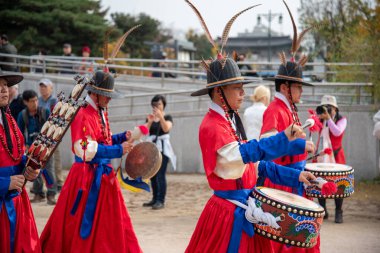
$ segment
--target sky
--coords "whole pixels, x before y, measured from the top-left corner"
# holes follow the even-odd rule
[[[239,32],[252,31],[257,22],[257,18],[258,14],[268,14],[270,10],[273,14],[282,13],[283,17],[283,25],[278,24],[278,16],[272,19],[272,30],[288,35],[292,34],[291,21],[285,6],[281,0],[190,0],[198,9],[204,18],[210,32],[214,38],[221,36],[225,25],[236,13],[252,5],[262,4],[242,14],[234,23],[230,32],[230,36],[236,36]],[[169,28],[186,32],[191,28],[203,33],[203,30],[198,19],[193,11],[187,3],[183,0],[102,0],[101,2],[103,7],[110,7],[108,14],[116,12],[126,13],[136,15],[143,12],[162,22],[163,26]],[[300,5],[300,0],[286,0],[298,27],[298,9]],[[265,18],[261,18],[263,25],[267,26],[268,22]]]

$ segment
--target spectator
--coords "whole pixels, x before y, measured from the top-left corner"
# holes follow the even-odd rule
[[[38,99],[38,105],[50,111],[52,111],[58,100],[53,94],[53,84],[51,80],[49,79],[41,79],[39,82],[40,97]],[[61,161],[60,148],[58,147],[55,151],[53,155],[54,162],[55,178],[56,178],[57,190],[60,191],[62,187],[63,183],[62,166]]]
[[[243,63],[244,64],[239,64],[238,66],[240,70],[242,75],[245,76],[253,76],[257,77],[258,76],[256,72],[254,72],[252,68],[249,64]],[[244,54],[240,54],[237,61],[240,62],[244,62],[246,59],[246,55]]]
[[[9,88],[9,106],[11,113],[11,114],[16,121],[18,116],[18,115],[25,107],[25,105],[22,98],[22,95],[18,93],[19,88],[18,84],[17,84],[10,87]]]
[[[71,57],[75,57],[75,54],[72,53],[72,49],[71,44],[67,43],[66,42],[63,46],[63,56],[64,56],[63,60],[67,61],[68,60],[72,60]],[[60,68],[67,69],[69,70],[61,70],[60,73],[63,74],[72,74],[76,73],[73,70],[73,64],[69,63],[62,63],[60,67]]]
[[[265,86],[261,85],[256,87],[253,94],[249,97],[253,101],[253,105],[247,108],[244,113],[244,123],[248,140],[254,139],[258,140],[259,139],[262,126],[263,122],[263,116],[264,112],[269,104],[270,100],[270,89]]]
[[[37,93],[33,90],[25,90],[22,95],[26,108],[21,111],[18,116],[17,123],[24,137],[27,149],[33,142],[38,135],[43,125],[46,121],[50,114],[50,110],[38,106],[38,100]],[[45,166],[45,168],[49,177],[53,183],[51,187],[48,187],[47,196],[47,203],[50,205],[55,205],[56,203],[55,199],[56,191],[55,177],[53,171],[52,161],[53,160],[49,159]],[[40,174],[33,183],[33,187],[31,192],[35,194],[34,198],[30,202],[35,203],[41,202],[45,199],[45,195],[43,191],[43,180]]]
[[[94,61],[88,58],[90,57],[91,50],[88,46],[84,46],[82,49],[82,63],[80,67],[79,68],[79,72],[80,74],[84,74],[88,73],[95,72],[94,69]]]
[[[11,54],[15,55],[17,54],[17,50],[15,46],[8,41],[8,37],[6,34],[2,34],[4,35],[1,35],[1,42],[0,53],[7,54]],[[0,62],[4,62],[8,64],[1,64],[0,67],[3,70],[8,71],[12,71],[16,72],[18,68],[17,67],[17,59],[14,57],[12,57],[0,56]]]
[[[176,76],[169,72],[154,72],[156,71],[152,72],[152,77],[162,77],[163,74],[165,76],[163,77],[176,78],[174,77]],[[153,64],[153,67],[162,68],[168,68],[168,66],[166,62],[161,61]],[[162,52],[161,55],[160,60],[165,60],[167,59],[167,55],[166,52]]]
[[[38,73],[44,73],[44,67],[45,69],[44,63],[44,59],[47,54],[47,51],[45,49],[41,49],[38,54],[38,58],[35,61],[35,63],[38,67],[35,68],[35,72]],[[46,73],[46,70],[45,71]]]
[[[149,135],[148,140],[149,140],[156,144],[158,148],[162,155],[162,162],[161,166],[159,170],[155,176],[151,178],[151,182],[153,194],[153,197],[151,201],[143,204],[143,206],[148,207],[152,207],[152,209],[156,210],[164,208],[165,199],[167,186],[166,177],[166,173],[167,165],[170,160],[174,169],[176,165],[176,158],[169,140],[170,140],[169,133],[173,125],[173,119],[169,114],[165,115],[166,99],[161,95],[155,95],[151,101],[151,105],[153,110],[152,114],[149,114],[147,120],[147,126],[149,129]]]
[[[347,124],[347,118],[340,115],[338,106],[336,100],[335,96],[327,95],[323,95],[320,106],[317,107],[317,114],[320,119],[323,123],[323,128],[320,134],[321,135],[323,148],[330,147],[333,151],[333,160],[323,161],[326,162],[334,162],[340,164],[346,164],[345,156],[342,144],[344,134]],[[342,208],[343,202],[343,198],[335,199],[335,223],[343,223],[343,213]],[[324,218],[327,219],[328,217],[328,213],[326,207],[326,199],[318,199],[320,204],[325,210],[325,214]],[[319,146],[319,140],[317,146]]]

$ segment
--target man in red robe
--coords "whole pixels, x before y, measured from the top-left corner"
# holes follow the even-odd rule
[[[119,158],[132,149],[132,144],[127,141],[130,137],[130,131],[112,135],[108,119],[108,111],[107,106],[111,99],[121,97],[121,94],[114,90],[114,78],[108,73],[97,71],[94,75],[93,84],[86,87],[89,92],[86,98],[88,105],[80,109],[71,126],[72,150],[75,155],[75,161],[66,180],[56,205],[41,235],[42,251],[59,253],[66,252],[77,253],[112,252],[141,252],[121,191],[116,175],[110,163],[112,158]]]
[[[252,82],[241,76],[239,68],[233,60],[220,55],[207,66],[207,87],[193,93],[192,96],[209,94],[212,101],[208,112],[201,123],[199,131],[199,140],[202,152],[203,162],[210,188],[214,190],[214,194],[207,203],[200,217],[186,252],[272,252],[272,248],[268,239],[260,236],[253,236],[253,226],[246,219],[241,209],[230,202],[231,199],[245,204],[256,182],[258,176],[268,177],[277,183],[298,188],[304,182],[308,184],[308,179],[315,178],[309,173],[281,166],[268,161],[286,154],[297,154],[304,153],[307,147],[304,139],[295,139],[292,133],[297,137],[304,137],[305,135],[299,126],[290,126],[287,130],[276,135],[259,141],[251,140],[247,143],[244,129],[237,111],[243,102],[244,94],[243,84]]]
[[[270,103],[263,116],[263,125],[261,131],[261,138],[269,137],[285,130],[288,126],[293,124],[297,125],[301,125],[297,112],[297,108],[295,104],[300,102],[301,97],[303,90],[303,86],[312,86],[312,85],[302,80],[302,66],[294,61],[289,61],[285,63],[287,65],[281,64],[279,68],[278,73],[274,78],[268,80],[275,80],[275,88],[276,92],[274,96],[274,100]],[[303,172],[305,166],[307,153],[306,152],[298,155],[285,155],[273,160],[277,164],[293,168]],[[260,178],[258,181],[258,185],[282,190],[304,196],[304,187],[301,185],[297,187],[291,187],[280,185],[267,178]],[[305,249],[293,247],[288,247],[282,244],[273,241],[272,243],[276,252],[319,252],[319,239],[318,244],[310,249]],[[308,146],[313,147],[312,141],[307,141]],[[312,147],[309,151],[313,151]]]
[[[41,252],[41,248],[37,230],[28,195],[24,187],[24,179],[33,180],[39,175],[39,170],[34,170],[29,167],[25,169],[25,173],[23,174],[26,158],[23,154],[25,149],[23,136],[10,112],[7,108],[9,101],[9,95],[8,88],[22,81],[23,77],[19,75],[4,75],[0,74],[0,108],[1,112],[0,117],[0,251],[3,253],[14,253],[31,252],[36,253]]]

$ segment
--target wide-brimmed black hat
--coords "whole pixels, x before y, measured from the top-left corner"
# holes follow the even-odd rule
[[[7,82],[7,86],[10,87],[21,82],[23,80],[23,76],[19,75],[4,75],[0,69],[0,79],[5,79]]]
[[[101,95],[112,98],[120,98],[124,97],[124,94],[114,89],[114,78],[110,73],[106,73],[102,71],[98,71],[94,74],[93,79],[93,85],[87,85],[85,88],[93,93]]]
[[[286,61],[286,66],[283,64],[280,65],[277,75],[274,77],[262,78],[265,80],[273,81],[278,80],[294,82],[299,83],[306,86],[313,86],[313,85],[307,82],[303,81],[302,69],[301,65],[294,62],[288,61],[287,63]]]
[[[208,94],[208,91],[213,88],[218,87],[234,84],[244,84],[249,83],[255,81],[255,79],[244,77],[242,76],[237,64],[233,59],[229,58],[224,58],[220,59],[217,59],[210,63],[207,72],[207,83],[206,88],[201,89],[192,93],[191,96],[199,96]]]

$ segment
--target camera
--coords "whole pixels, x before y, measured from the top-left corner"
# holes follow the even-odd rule
[[[327,112],[331,115],[332,111],[332,109],[330,105],[319,105],[321,106],[317,106],[316,109],[316,113],[319,115],[324,113]]]

